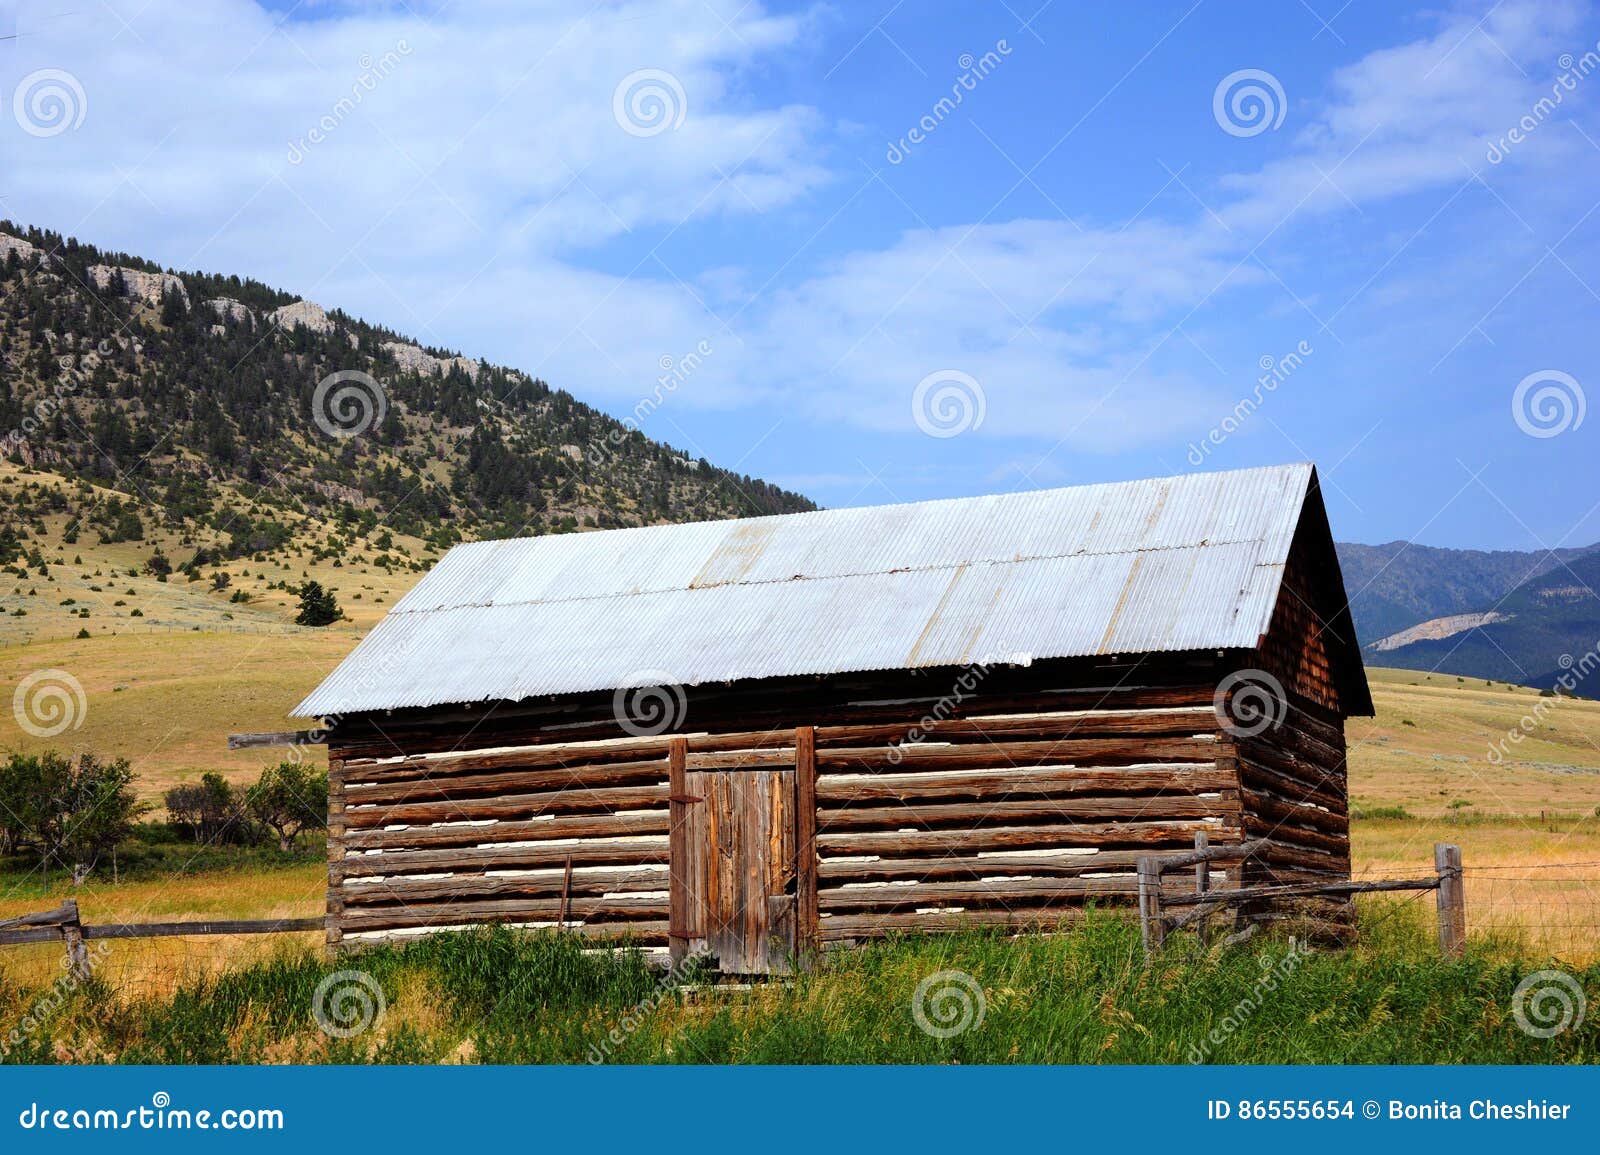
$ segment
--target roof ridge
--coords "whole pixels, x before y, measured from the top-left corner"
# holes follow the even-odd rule
[[[530,535],[517,537],[484,539],[457,543],[447,553],[476,547],[589,539],[607,534],[681,530],[707,526],[731,527],[754,522],[785,521],[848,514],[910,509],[984,501],[1043,497],[1100,488],[1109,488],[1233,477],[1249,474],[1314,470],[1314,462],[1303,461],[1278,464],[1107,481],[1094,481],[1072,485],[891,502],[873,505],[846,506],[742,517],[619,527],[575,533]]]
[[[738,579],[589,595],[545,598],[539,597],[487,602],[469,602],[440,606],[420,606],[411,610],[398,603],[388,614],[396,616],[435,613],[445,610],[496,606],[555,605],[612,600],[649,594],[687,592],[736,586],[751,587],[783,585],[798,581],[842,580],[902,573],[926,573],[986,566],[1014,565],[1074,557],[1107,557],[1180,551],[1262,543],[1265,539],[1257,535],[1213,540],[1208,538],[1189,543],[1100,550],[1081,549],[1065,552],[1032,554],[1008,558],[972,559],[934,564],[883,568],[755,580]]]

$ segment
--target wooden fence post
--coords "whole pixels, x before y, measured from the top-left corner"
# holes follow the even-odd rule
[[[570,909],[570,896],[573,873],[573,861],[570,856],[566,858],[557,926],[558,933],[566,930],[569,919]]]
[[[76,899],[68,899],[63,904],[64,920],[60,926],[67,956],[69,973],[81,981],[91,978],[91,968]]]
[[[1139,859],[1137,867],[1139,908],[1143,946],[1147,960],[1160,950],[1164,943],[1166,930],[1161,900],[1161,875],[1159,859],[1146,856]]]
[[[1435,865],[1438,876],[1437,902],[1440,950],[1446,958],[1460,958],[1464,954],[1466,931],[1461,847],[1450,844],[1435,844]]]

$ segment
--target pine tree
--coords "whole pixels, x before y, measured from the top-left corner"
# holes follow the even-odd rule
[[[326,626],[342,619],[343,615],[332,591],[326,589],[318,582],[310,580],[303,586],[300,596],[300,610],[296,620],[298,624],[316,627]]]
[[[188,314],[187,302],[183,294],[175,289],[164,288],[161,297],[161,322],[164,327],[170,328],[179,324],[187,318]]]

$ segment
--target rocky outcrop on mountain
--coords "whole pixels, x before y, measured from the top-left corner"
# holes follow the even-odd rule
[[[1559,561],[1555,567],[1496,597],[1488,609],[1424,623],[1367,651],[1373,664],[1521,684],[1592,698],[1600,698],[1600,647],[1595,640],[1600,628],[1600,549],[1593,549],[1577,558]]]
[[[1372,644],[1372,649],[1379,652],[1391,651],[1416,642],[1428,640],[1441,640],[1475,628],[1505,620],[1511,616],[1492,611],[1452,615],[1432,619],[1386,637]]]
[[[168,273],[153,273],[122,266],[94,265],[88,270],[91,281],[95,288],[102,291],[110,291],[120,275],[123,295],[137,298],[151,305],[159,305],[165,292],[177,293],[188,305],[188,293],[183,281],[175,275]]]
[[[285,329],[291,329],[300,326],[319,334],[330,334],[335,327],[325,310],[317,304],[302,299],[274,310],[267,315],[269,321],[276,326]]]
[[[214,310],[220,319],[229,319],[242,323],[249,323],[254,321],[254,313],[249,308],[239,301],[229,298],[215,298],[204,303]]]
[[[393,357],[399,366],[404,370],[438,376],[445,376],[454,368],[461,368],[471,380],[476,381],[481,367],[480,361],[464,357],[448,358],[436,358],[417,345],[391,341],[383,343],[382,348]]]
[[[19,260],[28,261],[41,251],[38,248],[24,239],[0,232],[0,261],[7,260],[12,253],[16,253]]]
[[[1366,646],[1413,626],[1435,619],[1476,612],[1495,605],[1518,585],[1591,552],[1594,546],[1522,551],[1485,551],[1450,549],[1397,541],[1377,546],[1339,542],[1337,548],[1358,638]]]

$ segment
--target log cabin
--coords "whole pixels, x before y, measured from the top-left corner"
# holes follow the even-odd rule
[[[320,721],[329,756],[328,938],[330,949],[485,923],[557,928],[595,940],[709,955],[727,974],[783,973],[824,949],[898,931],[1057,927],[1095,906],[1130,902],[1139,858],[1261,839],[1262,852],[1212,875],[1212,885],[1347,880],[1350,869],[1344,718],[1373,710],[1315,467],[1298,464],[1002,495],[464,544],[453,548],[293,713]]]

